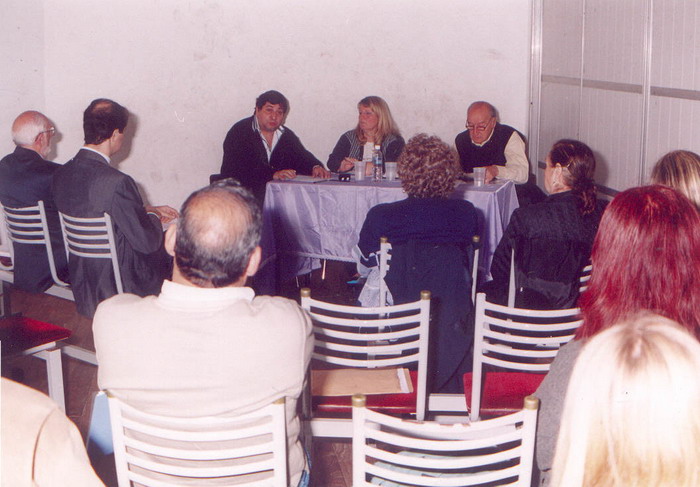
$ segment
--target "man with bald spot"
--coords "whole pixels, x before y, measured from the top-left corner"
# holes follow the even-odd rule
[[[56,132],[55,128],[48,118],[38,111],[25,111],[16,118],[12,126],[12,137],[16,146],[15,150],[0,161],[0,200],[5,207],[18,208],[37,205],[39,200],[44,202],[52,247],[52,252],[57,271],[58,277],[64,281],[68,281],[68,270],[59,220],[51,187],[53,174],[61,165],[45,160],[51,150],[51,142]],[[43,245],[36,245],[13,243],[14,286],[26,291],[38,293],[47,290],[53,283],[46,250]]]
[[[98,362],[98,385],[142,411],[176,417],[235,416],[259,409],[282,397],[286,399],[289,486],[308,486],[306,458],[299,440],[300,424],[296,409],[311,355],[313,338],[310,318],[294,301],[279,297],[255,296],[253,289],[245,286],[247,278],[255,274],[260,262],[261,211],[253,195],[234,180],[219,181],[192,194],[182,206],[180,219],[166,231],[165,248],[174,258],[172,280],[165,280],[160,295],[141,298],[131,294],[116,295],[100,304],[95,315],[93,329]],[[209,485],[204,478],[198,485]]]

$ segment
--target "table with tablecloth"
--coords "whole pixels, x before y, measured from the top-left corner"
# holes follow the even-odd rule
[[[263,212],[262,246],[263,260],[255,283],[259,292],[273,293],[277,284],[320,267],[320,259],[354,262],[353,249],[357,244],[360,230],[369,209],[378,204],[397,201],[407,197],[398,181],[390,182],[320,180],[306,177],[283,181],[272,181],[267,184]],[[490,267],[491,258],[513,212],[518,206],[514,185],[511,181],[497,181],[480,186],[464,182],[458,183],[451,197],[469,200],[475,207],[479,215],[482,249],[479,268],[481,276],[486,276]]]

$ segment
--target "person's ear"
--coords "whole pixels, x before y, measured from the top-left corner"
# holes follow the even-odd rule
[[[249,260],[246,270],[245,275],[249,277],[253,276],[257,273],[261,260],[261,247],[257,246],[251,254]]]
[[[164,246],[166,251],[170,256],[175,257],[175,246],[177,230],[177,224],[171,224],[166,231],[164,239]]]

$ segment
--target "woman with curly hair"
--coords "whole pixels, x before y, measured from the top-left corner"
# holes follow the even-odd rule
[[[551,194],[545,201],[515,210],[494,254],[491,267],[492,280],[486,284],[484,290],[489,301],[506,305],[509,287],[511,268],[511,255],[514,254],[515,270],[515,306],[532,309],[562,309],[575,306],[578,296],[579,278],[581,271],[589,262],[591,247],[606,203],[596,199],[596,190],[593,178],[596,165],[595,157],[588,146],[576,140],[562,139],[555,143],[546,158],[545,179],[545,189]]]
[[[438,137],[420,134],[411,138],[398,160],[398,173],[407,198],[396,202],[377,205],[370,210],[362,227],[358,244],[364,264],[376,267],[375,253],[380,249],[380,237],[387,237],[392,246],[391,266],[385,280],[396,304],[418,301],[421,290],[430,290],[433,295],[433,309],[436,313],[431,328],[430,368],[433,382],[430,390],[444,392],[461,392],[461,374],[469,369],[472,359],[466,356],[473,340],[473,324],[469,325],[467,318],[471,311],[470,291],[471,287],[470,263],[472,237],[478,233],[476,210],[470,202],[460,199],[447,199],[453,192],[460,169],[456,153]]]
[[[677,322],[696,337],[700,335],[700,225],[700,214],[686,197],[671,188],[657,185],[630,189],[618,194],[606,209],[593,245],[592,258],[593,269],[587,291],[582,294],[579,303],[584,321],[577,331],[575,339],[561,348],[536,393],[541,402],[537,430],[537,463],[542,475],[542,485],[548,485],[566,391],[574,364],[587,341],[615,324],[629,319],[644,309],[659,314]]]
[[[367,157],[366,150],[373,150],[375,145],[379,145],[384,161],[397,161],[405,143],[386,103],[383,99],[377,96],[369,96],[362,99],[358,104],[358,124],[356,128],[345,133],[340,137],[327,162],[328,169],[334,172],[346,172],[353,169],[355,163]],[[367,173],[371,175],[372,165],[368,163]]]

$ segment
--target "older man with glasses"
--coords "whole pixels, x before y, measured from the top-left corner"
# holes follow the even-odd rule
[[[525,150],[525,144],[522,138],[516,130],[509,126],[500,124],[498,120],[498,113],[494,106],[484,101],[478,101],[471,104],[468,110],[466,125],[467,130],[457,135],[455,143],[463,170],[468,173],[472,173],[475,167],[486,167],[486,183],[496,178],[511,180],[519,184],[527,183],[529,174],[529,166]]]
[[[54,259],[59,277],[68,281],[68,270],[59,221],[51,188],[53,174],[61,165],[45,160],[50,153],[56,129],[45,115],[36,111],[25,111],[16,118],[12,126],[12,138],[16,146],[15,150],[0,161],[0,201],[7,207],[17,208],[37,205],[40,200],[44,202],[51,240]],[[46,251],[44,246],[14,243],[13,247],[14,261],[14,286],[30,292],[42,292],[50,287],[53,283]]]

